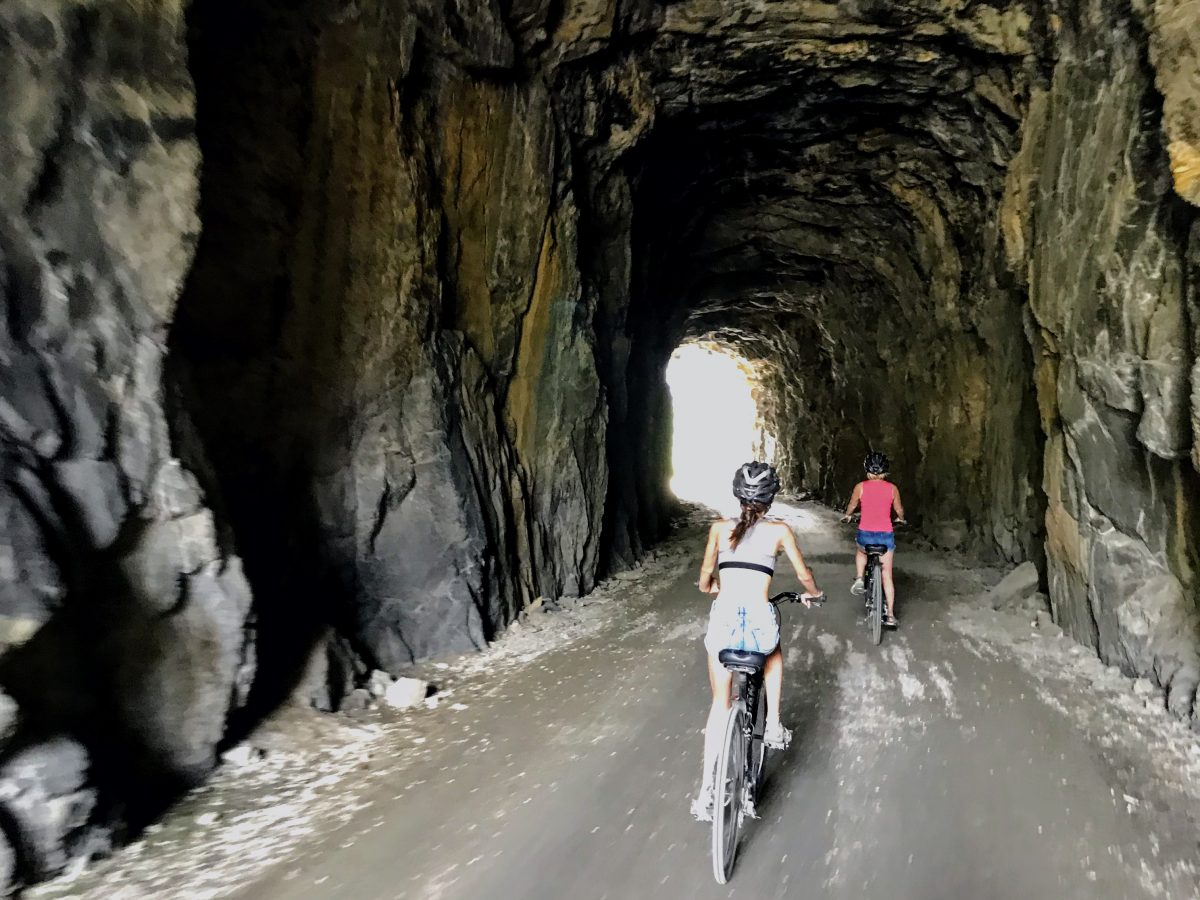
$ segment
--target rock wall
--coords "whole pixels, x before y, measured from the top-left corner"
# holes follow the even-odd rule
[[[628,252],[628,203],[604,181],[624,146],[612,146],[603,115],[579,115],[586,102],[601,109],[615,88],[606,66],[561,72],[559,59],[575,51],[566,17],[542,57],[520,58],[546,28],[532,9],[517,34],[501,28],[483,2],[457,11],[370,4],[355,12],[263,1],[247,4],[200,3],[192,14],[192,65],[199,87],[199,143],[205,154],[200,215],[207,223],[172,336],[174,364],[208,451],[255,589],[260,618],[261,698],[267,706],[283,697],[327,622],[334,621],[361,667],[394,670],[416,659],[479,648],[535,597],[586,593],[609,558],[629,560],[663,525],[609,491],[608,426],[621,418],[629,355],[596,343],[602,327],[615,345],[623,339],[629,287],[606,268]]]
[[[1166,7],[1145,17],[1098,3],[1081,3],[1075,16],[1055,23],[1057,59],[1047,81],[1032,94],[1021,151],[1011,170],[1005,203],[1006,245],[1014,271],[1027,283],[1038,402],[1045,445],[1046,543],[1050,593],[1055,617],[1074,637],[1097,648],[1104,661],[1155,680],[1168,691],[1168,706],[1178,717],[1190,719],[1200,670],[1196,535],[1200,535],[1200,482],[1196,444],[1196,322],[1200,320],[1196,266],[1196,210],[1182,198],[1195,197],[1176,110],[1196,101],[1177,86],[1198,68],[1195,48],[1178,40],[1181,21]],[[1147,47],[1159,47],[1153,68]],[[1155,92],[1155,79],[1168,97]]]
[[[194,208],[200,155],[194,136],[192,83],[185,65],[183,8],[177,3],[80,4],[69,2],[13,2],[0,12],[0,289],[5,311],[0,327],[0,678],[5,694],[0,725],[0,887],[12,873],[34,879],[58,872],[71,855],[104,846],[106,810],[119,796],[132,818],[149,813],[172,786],[193,783],[209,772],[230,711],[244,702],[254,669],[253,641],[247,626],[251,600],[238,557],[217,524],[193,473],[203,458],[178,459],[196,448],[186,418],[168,419],[161,376],[167,333],[201,226]]]

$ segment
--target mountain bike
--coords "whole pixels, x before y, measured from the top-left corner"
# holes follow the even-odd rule
[[[867,556],[863,577],[863,584],[865,599],[865,616],[864,621],[869,630],[872,643],[877,646],[881,643],[883,630],[883,617],[886,606],[883,586],[881,557],[888,552],[888,547],[881,544],[868,544],[863,546]],[[856,515],[848,519],[842,519],[843,523],[847,523],[857,528],[860,516]],[[895,525],[902,526],[908,523],[904,520],[896,519]]]
[[[725,884],[731,874],[738,847],[739,832],[744,818],[757,818],[756,805],[760,796],[768,749],[764,737],[767,710],[762,678],[768,654],[744,650],[726,649],[719,652],[719,661],[734,675],[731,687],[732,706],[725,724],[721,748],[716,761],[712,825],[712,856],[714,877],[719,884]],[[824,603],[824,595],[808,596],[789,591],[771,596],[770,603],[809,601],[816,606]]]

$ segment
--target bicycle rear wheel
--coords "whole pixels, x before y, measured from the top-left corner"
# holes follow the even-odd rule
[[[715,771],[712,843],[713,875],[718,884],[725,884],[732,871],[737,851],[737,845],[742,816],[742,805],[745,771],[744,707],[739,703],[731,708],[724,730],[724,738]]]
[[[873,570],[871,589],[871,618],[870,623],[872,643],[876,645],[881,644],[882,633],[882,611],[884,603],[881,581],[881,568],[877,562]]]

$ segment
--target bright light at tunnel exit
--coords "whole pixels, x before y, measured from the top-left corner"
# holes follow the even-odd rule
[[[737,505],[731,494],[731,483],[734,472],[739,465],[763,453],[761,425],[753,388],[752,370],[746,361],[711,344],[692,343],[681,346],[672,356],[667,368],[667,382],[672,395],[674,419],[671,490],[680,498],[706,504],[726,514],[735,513]]]

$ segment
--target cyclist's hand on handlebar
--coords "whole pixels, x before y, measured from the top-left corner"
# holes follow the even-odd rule
[[[849,513],[841,517],[840,520],[843,523],[848,523],[851,521],[852,517]]]
[[[823,604],[825,600],[825,596],[824,592],[813,594],[803,593],[800,598],[806,607],[810,608],[814,605],[819,605]]]

